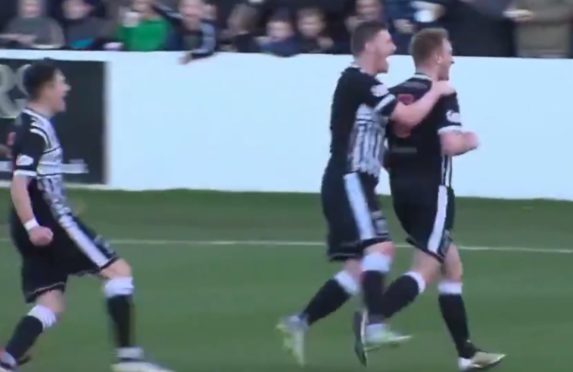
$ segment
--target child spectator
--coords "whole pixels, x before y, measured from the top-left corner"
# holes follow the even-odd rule
[[[103,19],[92,16],[94,9],[93,0],[65,0],[63,4],[63,9],[66,21],[66,46],[71,49],[80,50],[90,49],[99,38],[103,37],[106,25],[106,23]]]
[[[283,57],[289,57],[298,54],[300,51],[294,32],[288,12],[280,10],[269,21],[267,25],[267,37],[263,39],[261,49],[263,52]]]
[[[154,8],[171,22],[173,29],[167,44],[167,50],[180,51],[187,51],[181,61],[184,64],[188,63],[195,59],[202,58],[212,55],[215,51],[217,47],[217,34],[216,29],[211,21],[204,20],[205,10],[203,0],[181,0],[179,7],[179,12],[174,11],[173,9],[161,4],[156,4]]]
[[[117,38],[121,43],[124,50],[133,51],[153,51],[162,50],[165,46],[169,30],[169,26],[166,20],[159,16],[154,10],[152,6],[153,0],[133,0],[131,9],[124,13],[123,23],[120,27],[117,33]]]
[[[252,6],[243,3],[235,6],[229,17],[228,25],[229,29],[229,39],[231,46],[230,51],[235,51],[241,53],[252,53],[261,52],[254,32],[258,19],[258,14],[257,9]]]
[[[18,48],[55,49],[62,47],[64,44],[64,39],[62,30],[55,20],[45,16],[45,10],[43,2],[39,0],[19,0],[19,16],[11,21],[6,28],[5,33],[0,36],[10,46]]]
[[[298,30],[300,35],[299,40],[299,46],[302,53],[329,53],[333,51],[334,43],[330,37],[326,35],[326,27],[324,19],[324,15],[318,8],[306,8],[300,10],[298,13]]]

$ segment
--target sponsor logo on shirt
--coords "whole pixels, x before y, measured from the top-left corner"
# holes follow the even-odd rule
[[[446,117],[449,122],[454,123],[461,124],[461,117],[460,113],[452,110],[450,110],[446,113]]]

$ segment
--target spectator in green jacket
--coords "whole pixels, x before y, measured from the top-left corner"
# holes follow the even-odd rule
[[[133,0],[132,7],[123,14],[123,22],[118,31],[117,38],[121,43],[124,50],[133,51],[156,51],[164,48],[169,32],[169,26],[167,21],[156,13],[153,8],[153,0]]]

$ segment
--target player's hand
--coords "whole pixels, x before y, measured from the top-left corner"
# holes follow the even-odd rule
[[[434,82],[435,88],[440,96],[446,96],[451,95],[456,93],[456,91],[454,87],[447,81]]]
[[[477,135],[475,133],[471,132],[468,132],[465,134],[468,145],[471,149],[477,149],[479,146],[479,139]]]
[[[41,247],[49,245],[53,239],[53,232],[48,228],[41,226],[37,226],[28,231],[30,241],[37,247]]]

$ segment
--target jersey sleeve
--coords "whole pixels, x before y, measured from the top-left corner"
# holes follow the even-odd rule
[[[360,86],[361,91],[360,94],[366,105],[373,108],[375,112],[382,116],[386,117],[390,117],[396,107],[398,102],[395,95],[391,93],[389,89],[384,84],[373,78],[371,79],[365,79]]]
[[[25,133],[18,151],[14,160],[14,175],[22,175],[31,177],[35,177],[37,174],[37,167],[41,157],[46,147],[47,143],[46,135],[39,129],[32,128]]]
[[[444,133],[450,131],[457,131],[461,130],[462,125],[460,111],[458,102],[457,95],[454,94],[443,98],[442,109],[441,115],[437,130],[439,134]]]

